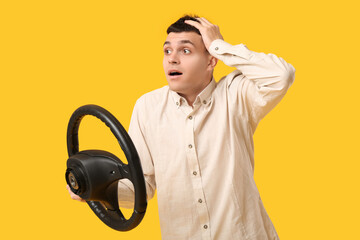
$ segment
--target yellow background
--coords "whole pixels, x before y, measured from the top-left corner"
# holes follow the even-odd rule
[[[281,0],[265,1],[187,1],[40,1],[0,1],[0,38],[1,122],[0,126],[1,142],[1,210],[0,239],[160,239],[160,232],[156,199],[151,200],[145,218],[138,228],[125,233],[112,230],[99,221],[87,205],[71,200],[65,188],[65,175],[67,157],[66,140],[66,127],[72,112],[79,106],[90,103],[106,107],[127,129],[135,100],[143,94],[166,84],[162,68],[162,45],[166,36],[165,28],[185,13],[196,13],[219,25],[225,40],[232,44],[245,43],[249,49],[259,52],[272,53],[283,58],[296,68],[296,79],[285,98],[260,124],[255,134],[255,179],[266,209],[281,239],[359,239],[359,146],[359,35],[359,15],[356,1],[285,1]],[[80,128],[80,149],[98,148],[121,154],[114,137],[101,121],[86,117]],[[216,79],[234,70],[220,63],[215,73]]]

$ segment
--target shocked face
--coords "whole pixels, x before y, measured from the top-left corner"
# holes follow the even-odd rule
[[[200,93],[207,85],[211,81],[213,67],[211,64],[211,60],[212,56],[207,52],[201,36],[194,32],[182,32],[178,33],[171,32],[168,35],[164,44],[164,52],[163,65],[167,81],[170,89],[183,95],[187,96]]]

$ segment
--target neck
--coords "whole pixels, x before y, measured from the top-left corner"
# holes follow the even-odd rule
[[[197,95],[193,95],[187,96],[183,94],[181,94],[179,93],[180,96],[184,97],[187,102],[190,106],[193,106],[193,104],[195,100]]]
[[[211,80],[207,82],[203,87],[198,89],[198,90],[193,92],[189,94],[177,93],[181,96],[184,97],[187,102],[190,106],[193,106],[193,104],[197,96],[208,86],[212,79],[212,78],[209,79]]]

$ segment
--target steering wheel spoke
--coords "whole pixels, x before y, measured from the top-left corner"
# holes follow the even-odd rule
[[[120,174],[123,177],[121,178],[126,178],[130,180],[132,183],[132,178],[130,172],[129,166],[125,164],[120,164],[119,168]]]

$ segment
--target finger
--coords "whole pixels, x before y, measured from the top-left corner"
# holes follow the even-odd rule
[[[187,20],[184,20],[185,23],[191,25],[201,25],[201,23],[194,20],[189,20],[191,19]]]
[[[196,18],[200,23],[201,25],[205,27],[206,26],[208,26],[208,23],[206,22],[201,18]]]
[[[77,200],[81,202],[85,202],[85,200],[79,197],[75,200]]]
[[[199,19],[202,19],[200,20],[209,25],[214,25],[205,18],[203,17]]]
[[[86,202],[86,201],[77,195],[73,193],[68,184],[66,187],[69,192],[70,196],[73,200],[81,201],[82,202]]]
[[[82,202],[84,202],[86,201],[77,195],[76,194],[72,194],[71,197],[74,201],[75,200]]]
[[[79,197],[75,198],[72,199],[75,200],[82,202],[85,202],[85,200]]]
[[[66,187],[68,191],[71,195],[74,194],[71,189],[69,185],[66,186]]]
[[[200,28],[204,27],[201,25],[202,24],[192,20],[185,20],[184,22],[189,25],[190,25],[200,30]]]

